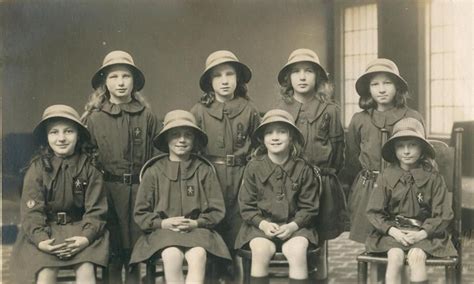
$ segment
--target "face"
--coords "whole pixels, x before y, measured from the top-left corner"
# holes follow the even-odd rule
[[[290,70],[290,76],[291,84],[293,88],[295,93],[304,95],[307,94],[312,94],[315,92],[316,80],[316,73],[312,64],[308,62],[301,62],[293,65]]]
[[[409,170],[415,168],[422,153],[422,147],[420,142],[416,139],[412,138],[413,139],[402,139],[395,141],[394,145],[395,149],[396,156],[400,163],[401,168],[405,170]]]
[[[235,68],[229,64],[222,64],[215,67],[211,70],[210,75],[211,80],[213,89],[217,98],[225,101],[233,98],[236,89],[237,83],[237,76]]]
[[[178,127],[169,130],[166,135],[167,140],[169,149],[170,159],[176,161],[186,160],[189,156],[193,148],[194,144],[195,134],[193,129],[188,127]]]
[[[393,106],[396,93],[396,87],[394,82],[392,78],[388,75],[384,73],[379,73],[373,77],[370,81],[370,93],[375,102],[379,105],[389,106]]]
[[[129,69],[125,66],[121,65],[112,66],[107,75],[106,80],[106,86],[110,94],[111,98],[117,100],[121,101],[130,99],[133,88],[133,75]]]
[[[282,123],[272,123],[265,127],[264,134],[264,143],[267,149],[269,154],[278,155],[287,155],[289,152],[289,146],[292,140],[291,139],[289,127]]]
[[[65,157],[69,156],[73,154],[78,140],[78,130],[76,125],[74,122],[67,120],[61,120],[48,123],[46,128],[47,132],[48,143],[51,148],[57,157]]]

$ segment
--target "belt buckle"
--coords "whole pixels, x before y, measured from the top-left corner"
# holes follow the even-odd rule
[[[56,221],[58,225],[66,225],[67,223],[67,216],[66,212],[57,212],[57,219]]]
[[[235,164],[235,155],[226,155],[226,165],[229,166],[234,166]]]
[[[123,175],[123,182],[124,184],[128,184],[128,185],[132,184],[132,174],[126,173],[124,174]]]

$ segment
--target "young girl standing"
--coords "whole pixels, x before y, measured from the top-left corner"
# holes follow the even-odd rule
[[[239,189],[247,159],[251,153],[251,145],[250,136],[258,125],[260,120],[259,114],[255,106],[251,103],[247,94],[247,84],[251,78],[251,70],[245,64],[241,63],[231,51],[220,50],[210,54],[206,61],[205,69],[200,79],[200,87],[204,93],[199,103],[190,110],[195,116],[200,127],[213,139],[213,143],[209,143],[204,149],[204,155],[214,164],[222,188],[226,210],[225,218],[216,230],[222,235],[233,256],[233,248],[241,221],[237,199]],[[231,275],[236,276],[234,272],[230,271]]]
[[[244,221],[241,226],[235,247],[240,248],[248,245],[252,252],[251,283],[269,283],[268,273],[269,263],[278,247],[288,259],[290,283],[308,283],[307,252],[309,245],[318,245],[318,235],[314,226],[314,220],[318,213],[319,201],[319,179],[314,175],[312,167],[298,157],[299,150],[304,144],[303,135],[295,125],[293,117],[286,111],[275,109],[266,113],[261,124],[256,130],[252,138],[256,144],[260,144],[255,156],[249,163],[246,168],[243,181],[239,195],[240,212]]]
[[[334,103],[332,89],[326,72],[320,64],[318,56],[314,51],[307,49],[297,49],[290,54],[288,61],[278,74],[278,80],[281,86],[281,99],[276,107],[290,112],[296,120],[296,125],[302,132],[306,142],[303,148],[303,156],[310,164],[318,167],[321,171],[322,183],[321,208],[316,223],[322,247],[322,253],[318,262],[318,280],[327,278],[326,256],[328,244],[324,241],[337,237],[344,230],[344,222],[345,200],[343,192],[336,175],[343,166],[344,155],[344,133],[341,123],[339,107]]]
[[[407,259],[411,272],[410,279],[411,283],[428,283],[426,265],[426,259],[428,255],[439,257],[456,256],[457,253],[451,241],[447,228],[453,217],[451,202],[446,185],[442,177],[438,172],[433,161],[435,154],[433,147],[425,139],[423,126],[419,120],[412,118],[403,118],[394,125],[392,137],[382,146],[382,156],[387,162],[391,163],[378,178],[370,197],[367,209],[367,218],[375,228],[367,239],[366,244],[367,251],[375,253],[387,252],[388,260],[386,275],[386,283],[402,283],[401,277],[407,251]]]
[[[188,266],[188,272],[185,283],[204,283],[206,260],[206,252],[225,259],[231,259],[227,248],[222,238],[212,229],[224,218],[225,212],[224,201],[219,183],[213,167],[197,156],[193,154],[206,146],[208,140],[207,136],[196,124],[196,120],[190,112],[179,110],[169,112],[165,117],[164,127],[154,141],[157,148],[169,154],[154,159],[146,164],[142,181],[139,188],[134,213],[135,221],[146,234],[137,241],[132,254],[131,263],[138,263],[148,259],[156,253],[160,253],[163,261],[165,276],[167,283],[184,283],[184,277],[182,271],[183,260],[186,259]]]
[[[405,117],[411,117],[422,121],[422,115],[406,106],[406,99],[408,95],[408,86],[406,82],[399,74],[398,68],[395,63],[387,59],[380,58],[369,63],[364,74],[357,79],[356,86],[357,92],[360,96],[359,105],[363,110],[353,116],[348,129],[346,144],[346,165],[341,175],[347,183],[352,185],[349,197],[349,207],[351,219],[350,239],[364,244],[372,228],[366,217],[365,211],[367,207],[367,202],[381,167],[381,154],[382,134],[381,129],[386,129],[391,132],[395,123]]]
[[[107,210],[107,202],[103,186],[102,174],[94,167],[91,155],[85,150],[90,138],[88,130],[81,122],[78,113],[67,105],[52,105],[45,110],[41,121],[34,130],[33,135],[40,148],[37,156],[32,159],[25,177],[21,200],[21,229],[13,250],[11,263],[12,275],[15,283],[55,283],[59,268],[72,266],[76,273],[76,282],[81,283],[95,283],[95,265],[106,266],[108,261],[108,232],[104,229]]]
[[[140,234],[140,230],[133,221],[132,214],[139,181],[138,174],[144,163],[154,155],[152,140],[158,132],[159,124],[144,98],[139,92],[143,88],[145,81],[143,73],[136,67],[130,54],[123,51],[113,51],[106,55],[101,68],[94,75],[92,79],[92,85],[95,90],[85,107],[85,121],[95,144],[98,148],[98,158],[104,170],[105,187],[107,191],[110,210],[109,211],[108,226],[111,233],[111,253],[110,274],[112,283],[121,283],[122,266],[127,267],[131,251],[136,240]],[[127,282],[138,281],[139,272],[136,267],[131,267],[131,271],[126,268]],[[128,272],[132,272],[130,278]]]

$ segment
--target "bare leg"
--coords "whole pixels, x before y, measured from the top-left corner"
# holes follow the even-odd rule
[[[275,253],[276,249],[275,244],[271,241],[264,238],[258,237],[250,240],[250,246],[252,254],[251,276],[256,277],[263,277],[268,276],[269,270],[269,264],[271,259]]]
[[[309,243],[307,239],[303,237],[298,236],[288,239],[282,246],[282,251],[288,261],[289,265],[289,278],[294,279],[303,280],[308,278],[307,253]]]
[[[404,266],[404,260],[405,254],[403,250],[399,248],[391,248],[387,253],[388,261],[385,279],[387,284],[400,284],[401,280],[402,270]]]
[[[184,283],[184,278],[182,268],[184,257],[183,252],[179,249],[175,247],[169,247],[164,249],[161,254],[164,266],[165,278],[168,283]]]
[[[410,281],[416,282],[420,282],[428,280],[427,276],[426,261],[427,256],[425,252],[421,249],[417,248],[413,248],[409,250],[407,258],[410,268],[411,272]]]
[[[80,264],[75,267],[76,278],[76,282],[78,283],[82,283],[95,284],[96,282],[94,264],[93,264],[89,262],[85,262]]]
[[[47,267],[49,268],[44,268],[39,271],[37,279],[37,284],[53,284],[57,283],[58,268],[51,268]]]
[[[204,283],[205,276],[205,272],[207,257],[207,253],[205,249],[201,247],[194,247],[186,251],[184,255],[188,264],[188,271],[186,279],[186,283],[194,283],[198,284],[200,283]]]

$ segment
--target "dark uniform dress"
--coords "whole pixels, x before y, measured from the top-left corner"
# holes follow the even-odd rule
[[[215,173],[211,167],[196,157],[184,162],[173,162],[166,156],[157,161],[146,170],[139,188],[134,213],[135,221],[144,232],[135,245],[131,258],[131,263],[138,263],[148,259],[154,254],[170,246],[174,246],[190,248],[195,247],[202,247],[209,253],[225,259],[230,259],[230,254],[222,238],[213,228],[224,218],[225,210],[221,189]],[[161,228],[161,223],[165,218],[183,216],[197,221],[199,227],[187,232],[177,232]]]
[[[209,137],[209,142],[207,146],[204,150],[205,156],[212,162],[216,169],[221,186],[225,203],[226,213],[225,219],[221,223],[216,229],[223,237],[229,249],[233,248],[236,236],[240,227],[241,222],[237,197],[247,159],[251,153],[251,135],[258,126],[260,122],[259,114],[255,106],[249,101],[240,97],[235,97],[233,100],[223,103],[216,101],[207,107],[199,103],[194,106],[191,110],[197,120],[198,125]]]
[[[105,170],[104,175],[105,186],[109,203],[109,216],[107,225],[111,233],[111,244],[113,253],[117,253],[122,249],[131,250],[135,242],[142,233],[134,222],[132,217],[136,194],[138,189],[138,174],[143,164],[158,152],[153,147],[152,140],[159,132],[159,122],[150,109],[146,108],[134,98],[130,103],[117,105],[106,101],[101,110],[93,113],[87,118],[86,124],[91,134],[92,140],[98,147],[100,165]]]
[[[422,116],[417,111],[404,107],[402,108],[396,108],[383,112],[371,109],[354,114],[348,129],[346,144],[346,164],[341,174],[344,181],[348,184],[352,184],[349,196],[349,202],[348,206],[351,217],[350,239],[361,243],[365,243],[365,241],[372,228],[366,217],[366,211],[368,200],[378,174],[381,169],[382,128],[388,129],[390,136],[393,129],[394,124],[403,118],[409,117],[417,119],[423,123]]]
[[[108,261],[109,237],[108,231],[104,229],[107,210],[107,202],[103,184],[102,174],[90,163],[90,158],[86,155],[74,155],[64,159],[53,156],[52,160],[53,172],[46,172],[40,159],[35,160],[28,169],[24,181],[21,202],[21,228],[12,253],[11,265],[12,277],[15,283],[35,283],[36,274],[44,267],[63,267],[85,262],[89,262],[102,266],[106,266]],[[89,240],[89,246],[69,259],[63,260],[54,255],[46,253],[38,249],[38,244],[44,240],[55,239],[54,244],[61,244],[66,239],[75,236],[83,236]],[[58,224],[58,212],[61,212],[62,222]]]
[[[374,229],[367,239],[366,246],[368,252],[386,252],[391,248],[399,248],[406,251],[412,248],[420,248],[431,256],[439,257],[456,256],[457,254],[450,237],[447,228],[453,218],[452,201],[443,178],[439,173],[426,171],[421,168],[405,171],[397,165],[390,165],[378,178],[371,195],[367,209],[367,216]],[[421,229],[427,232],[428,238],[409,246],[404,246],[388,234],[390,227],[394,226],[393,220],[395,215],[400,215],[422,221]]]
[[[304,104],[295,100],[291,103],[287,103],[282,99],[278,102],[277,108],[285,110],[292,114],[296,121],[296,125],[304,135],[305,141],[303,152],[303,156],[310,164],[320,168],[322,179],[319,216],[316,219],[316,227],[318,230],[319,236],[322,241],[335,238],[343,232],[344,227],[345,203],[343,191],[336,174],[342,168],[344,160],[344,131],[341,124],[340,111],[339,107],[335,103],[324,102],[315,96],[312,100]]]
[[[265,220],[281,225],[295,222],[299,228],[291,237],[301,236],[306,238],[313,246],[318,246],[318,234],[314,225],[314,219],[318,215],[319,201],[319,182],[311,167],[302,159],[290,159],[282,166],[273,163],[267,155],[263,155],[251,160],[247,165],[239,195],[240,210],[243,220],[235,245],[236,250],[243,247],[256,237],[266,238],[281,244],[281,239],[268,237],[258,228],[261,221]]]

